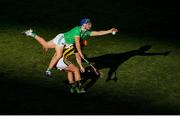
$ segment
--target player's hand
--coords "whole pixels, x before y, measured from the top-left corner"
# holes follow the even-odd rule
[[[83,74],[85,72],[85,68],[83,67],[81,67],[80,70]]]
[[[118,29],[114,28],[109,29],[111,30],[111,34],[113,32],[118,32]]]

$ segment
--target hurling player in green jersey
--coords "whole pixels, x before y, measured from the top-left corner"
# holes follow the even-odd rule
[[[82,72],[84,72],[84,69],[81,64],[81,58],[85,59],[84,58],[84,56],[81,50],[81,45],[84,45],[80,43],[86,43],[87,45],[86,39],[91,36],[99,36],[109,34],[113,32],[117,32],[118,30],[116,28],[112,28],[108,30],[98,31],[93,31],[91,30],[92,24],[90,20],[91,19],[85,18],[80,21],[80,26],[77,26],[72,29],[68,32],[64,33],[65,42],[68,44],[74,44],[78,52],[78,53],[75,54],[79,65]]]
[[[81,63],[81,58],[84,58],[84,56],[81,50],[81,42],[86,41],[84,40],[91,36],[99,36],[114,33],[112,32],[117,32],[119,31],[115,28],[112,28],[108,30],[98,31],[93,31],[91,30],[92,24],[90,20],[91,19],[85,18],[80,21],[80,26],[77,26],[71,29],[70,31],[63,33],[58,34],[56,37],[49,41],[48,42],[43,38],[35,33],[34,33],[32,29],[26,31],[23,33],[27,36],[33,37],[38,43],[42,45],[45,50],[46,50],[49,48],[54,48],[56,52],[56,56],[52,58],[46,71],[46,75],[49,76],[51,76],[51,70],[55,65],[57,62],[62,56],[64,48],[68,48],[72,45],[75,45],[76,49],[77,49],[76,58],[80,67],[81,71],[83,72],[85,71]]]

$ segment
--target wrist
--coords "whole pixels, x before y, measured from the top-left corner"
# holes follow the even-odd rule
[[[80,67],[81,69],[84,68],[82,65]]]
[[[109,34],[113,32],[112,31],[111,29],[109,30],[108,31]]]
[[[83,54],[81,52],[80,54],[81,58],[84,58]]]

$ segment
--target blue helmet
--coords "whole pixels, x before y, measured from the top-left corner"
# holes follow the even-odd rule
[[[88,18],[83,18],[85,19],[81,19],[80,23],[81,27],[83,24],[91,23],[90,19]]]

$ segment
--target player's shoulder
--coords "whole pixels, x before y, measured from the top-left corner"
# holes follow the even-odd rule
[[[81,26],[76,26],[75,29],[77,29],[79,32],[81,30]]]
[[[76,26],[72,29],[80,29],[80,26]]]
[[[76,32],[80,32],[81,31],[81,27],[80,26],[76,26],[72,29]]]

